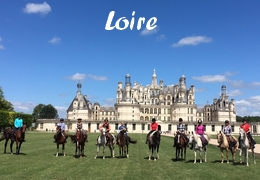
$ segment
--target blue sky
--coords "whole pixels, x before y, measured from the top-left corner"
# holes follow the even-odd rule
[[[80,81],[82,85],[82,91],[92,103],[98,102],[103,106],[113,106],[116,97],[117,83],[124,80],[126,74],[130,73],[132,85],[134,81],[144,85],[151,84],[153,71],[155,68],[158,80],[163,79],[165,85],[176,84],[183,73],[186,77],[187,86],[194,85],[196,91],[195,96],[196,104],[201,107],[219,97],[222,84],[226,85],[229,98],[235,99],[235,109],[238,115],[243,116],[248,115],[253,116],[260,115],[260,80],[259,76],[260,40],[260,1],[254,0],[245,1],[225,0],[212,1],[172,0],[142,0],[136,1],[124,0],[79,0],[75,1],[53,0],[44,1],[10,0],[0,0],[0,85],[3,89],[5,98],[13,104],[16,111],[27,113],[31,113],[34,107],[40,103],[53,105],[58,111],[60,117],[65,117],[65,112],[77,92],[76,84]],[[124,30],[104,30],[110,11],[116,11],[111,25],[115,25],[116,21],[122,17],[131,21],[133,10],[135,20],[133,30],[128,27]],[[154,17],[157,19],[156,28],[150,31],[146,29],[146,24],[149,19]],[[145,17],[145,21],[140,30],[136,30],[139,17]],[[119,26],[125,26],[122,21]]]

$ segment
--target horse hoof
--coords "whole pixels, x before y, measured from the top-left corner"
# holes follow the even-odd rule
[[[227,163],[229,164],[229,160]]]
[[[220,163],[223,164],[223,161]]]
[[[96,157],[93,158],[96,159]]]
[[[156,161],[156,159],[153,160]]]

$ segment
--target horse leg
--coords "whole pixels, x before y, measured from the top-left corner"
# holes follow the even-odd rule
[[[229,163],[229,159],[228,154],[229,149],[227,147],[226,149],[226,153],[227,163]]]
[[[199,152],[200,156],[200,163],[202,163],[202,149],[201,147]]]
[[[99,152],[100,146],[98,144],[97,147],[96,156],[93,158],[96,159],[97,157]]]
[[[153,147],[153,153],[154,161],[158,160],[157,159],[157,153],[156,149],[157,151],[156,147],[157,146]]]
[[[59,144],[57,142],[57,150],[56,157],[58,157],[59,153]]]
[[[176,153],[175,151],[176,158],[176,162],[178,159],[178,147],[176,145]]]
[[[17,154],[20,154],[20,150],[22,143],[21,141],[18,146],[18,149]]]
[[[196,157],[197,159],[196,154],[196,150],[194,148],[194,163],[196,163]]]
[[[239,156],[239,160],[241,164],[242,162],[242,148],[240,148]]]
[[[220,147],[221,157],[221,163],[225,162],[224,161],[224,152],[222,151],[224,151],[222,147]]]
[[[150,148],[149,146],[149,155],[148,159],[151,160],[152,150],[151,146]]]
[[[159,159],[159,146],[158,144],[156,149],[157,155],[157,159]]]
[[[256,163],[255,156],[254,149],[252,147],[252,151],[253,161],[255,165]]]
[[[186,160],[186,146],[184,149],[184,160]]]
[[[106,145],[103,145],[103,159],[105,159],[105,151]]]
[[[129,158],[128,149],[128,145],[126,145],[126,157]]]
[[[204,162],[207,162],[207,152],[205,147],[204,152]]]
[[[246,159],[246,165],[249,166],[248,159],[248,149],[246,149],[245,157]]]
[[[20,142],[16,141],[16,154],[20,154],[18,153],[19,147],[19,143]]]
[[[4,146],[4,155],[6,153],[6,149],[9,139],[6,139]]]
[[[65,154],[65,142],[64,144],[63,142],[62,147],[63,156],[67,156]]]

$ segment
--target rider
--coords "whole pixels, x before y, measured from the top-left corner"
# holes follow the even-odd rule
[[[241,128],[247,133],[247,136],[250,140],[252,144],[253,148],[255,148],[255,145],[256,143],[252,136],[250,132],[251,131],[251,127],[250,126],[246,121],[246,119],[244,119],[243,118],[242,123],[240,127]],[[240,135],[238,139],[239,141],[239,148],[241,148],[241,143],[240,142],[241,138]]]
[[[101,132],[103,127],[104,128],[106,129],[106,134],[105,132],[107,141],[108,143],[108,136],[109,132],[111,129],[111,127],[109,123],[108,124],[108,120],[106,117],[103,123],[103,125],[102,123],[99,127],[99,131]],[[98,139],[97,137],[97,141],[96,146],[98,143]]]
[[[19,128],[22,128],[23,124],[23,119],[22,121],[21,116],[19,113],[18,115],[14,122],[14,126],[13,139],[17,138],[16,137],[16,133]],[[23,142],[25,142],[25,133],[22,133],[23,139],[24,139]]]
[[[230,149],[231,147],[232,138],[231,140],[232,135],[232,129],[230,125],[229,126],[229,121],[227,120],[225,120],[225,125],[223,127],[222,132],[226,135],[229,146]]]
[[[179,118],[179,124],[177,126],[177,134],[174,138],[174,143],[173,147],[176,147],[177,142],[178,138],[178,134],[179,134],[185,138],[186,142],[186,146],[188,147],[188,144],[189,140],[187,136],[186,137],[187,129],[185,124],[183,124],[183,119],[181,118]]]
[[[156,119],[154,118],[152,118],[152,124],[151,122],[150,127],[151,131],[147,134],[146,141],[146,145],[148,143],[148,139],[151,133],[155,131],[158,131],[158,126],[159,126],[157,122],[156,124]]]
[[[56,125],[61,127],[61,134],[62,132],[65,137],[65,141],[66,143],[66,139],[69,137],[65,134],[65,129],[66,125],[65,125],[63,117],[62,119],[61,117],[60,121],[61,122]],[[58,130],[54,136],[54,140],[55,138],[54,143],[58,142],[57,141]]]
[[[196,126],[195,133],[199,135],[200,135],[201,140],[203,144],[207,145],[208,143],[204,135],[205,135],[204,125],[203,127],[202,123],[202,120],[198,120],[198,125]],[[193,144],[192,144],[190,149],[193,149]]]
[[[121,122],[121,124],[118,129],[119,131],[119,132],[116,139],[116,144],[118,144],[118,138],[121,131],[124,130],[125,131],[124,134],[126,139],[127,145],[129,143],[130,139],[130,137],[128,136],[126,124],[125,126],[124,122]]]
[[[82,131],[85,141],[88,142],[87,136],[88,137],[83,127],[82,119],[80,118],[78,118],[77,126],[76,131],[74,136],[76,137],[77,130],[78,131]]]

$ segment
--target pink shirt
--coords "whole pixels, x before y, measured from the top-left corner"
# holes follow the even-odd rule
[[[195,130],[196,134],[197,134],[201,135],[204,134],[204,126],[203,125],[200,125],[196,126],[196,132]]]

